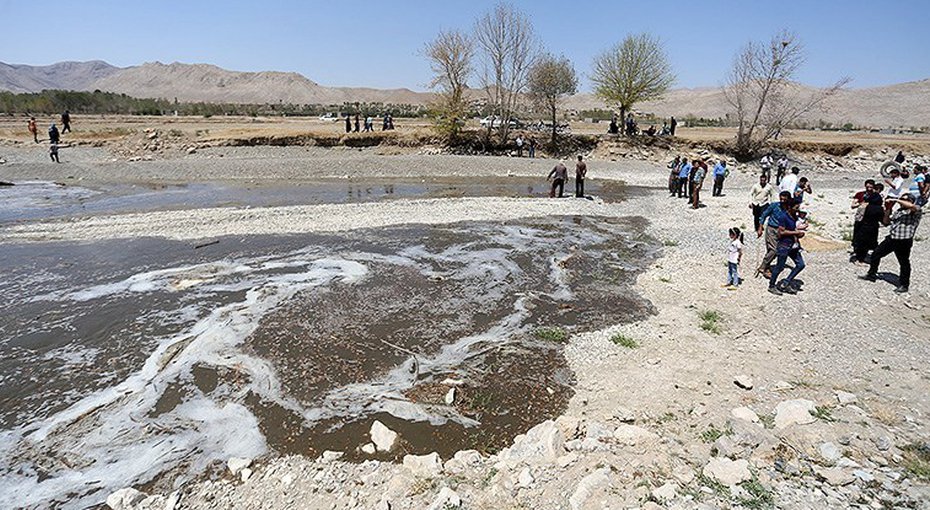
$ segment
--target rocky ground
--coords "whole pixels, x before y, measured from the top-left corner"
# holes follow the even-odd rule
[[[639,215],[649,219],[649,232],[664,244],[662,256],[640,277],[636,288],[654,304],[657,313],[646,320],[572,337],[565,348],[578,385],[566,413],[515,438],[512,446],[490,456],[468,450],[449,458],[407,456],[402,464],[374,461],[347,464],[336,451],[316,458],[231,459],[221,475],[179,487],[174,493],[147,495],[128,488],[108,498],[111,508],[152,509],[262,508],[493,509],[760,508],[930,508],[930,375],[925,364],[930,357],[930,277],[926,222],[912,253],[915,270],[910,295],[896,295],[888,282],[869,283],[855,278],[865,270],[849,263],[843,240],[852,221],[847,199],[869,173],[811,169],[814,193],[808,196],[815,234],[805,241],[808,268],[801,274],[805,288],[798,296],[766,294],[764,281],[752,278],[752,268],[762,255],[761,242],[748,235],[742,268],[745,284],[737,291],[724,290],[726,228],[752,226],[746,191],[753,179],[751,166],[736,167],[723,197],[704,196],[706,207],[693,211],[663,191],[667,171],[653,164],[627,160],[618,152],[590,162],[592,179],[618,179],[650,189],[620,204],[529,200],[479,199],[483,207],[512,207],[510,215],[576,214],[612,216]],[[379,175],[544,175],[552,161],[503,158],[404,155],[384,157],[365,151],[316,152],[323,148],[209,148],[173,161],[97,164],[105,156],[86,150],[86,160],[58,166],[34,163],[23,153],[6,154],[12,177],[44,177],[63,170],[76,181],[132,180],[304,178]],[[437,201],[403,215],[405,221],[454,221],[468,218],[468,203]],[[98,218],[54,233],[94,232],[92,238],[142,234],[117,219]],[[45,239],[56,222],[0,228],[0,238]],[[375,425],[372,436],[359,437],[359,447],[394,447],[391,435]],[[410,204],[376,206],[357,218],[369,218]],[[242,219],[201,222],[218,226],[209,235],[219,235]],[[190,212],[170,219],[198,222],[211,212]],[[894,257],[884,260],[882,270],[897,274]],[[259,221],[282,212],[251,210]],[[339,228],[355,228],[350,217]],[[260,158],[264,167],[244,162]]]

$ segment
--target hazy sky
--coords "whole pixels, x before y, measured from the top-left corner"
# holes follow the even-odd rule
[[[423,88],[429,80],[429,66],[418,52],[441,28],[470,28],[475,17],[496,3],[484,0],[348,0],[264,1],[260,2],[197,0],[31,2],[23,0],[1,0],[0,62],[42,65],[65,60],[103,60],[122,67],[150,61],[216,64],[227,69],[296,71],[324,85]],[[570,1],[542,0],[512,2],[529,15],[542,42],[549,51],[569,57],[582,77],[582,89],[589,89],[587,75],[594,55],[631,33],[647,31],[662,38],[678,78],[677,87],[719,86],[736,50],[749,39],[766,39],[783,27],[797,32],[807,47],[808,61],[798,78],[807,84],[824,85],[844,75],[852,77],[851,87],[864,87],[930,78],[930,0],[765,0],[638,0]]]

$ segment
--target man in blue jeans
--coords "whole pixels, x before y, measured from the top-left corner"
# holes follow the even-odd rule
[[[762,211],[759,218],[759,226],[757,230],[757,237],[764,237],[766,248],[766,252],[758,268],[755,275],[764,274],[766,278],[770,278],[770,267],[772,262],[775,258],[778,244],[778,228],[781,223],[782,217],[788,214],[791,198],[791,193],[787,192],[783,192],[778,195],[779,201],[768,204]]]
[[[678,183],[677,194],[678,198],[682,198],[682,196],[689,197],[689,188],[690,174],[692,170],[692,166],[686,158],[682,160],[682,164],[678,176]]]
[[[796,220],[800,207],[800,202],[794,200],[789,203],[788,214],[780,216],[777,230],[778,238],[776,252],[776,263],[770,278],[768,291],[773,294],[780,295],[784,292],[791,294],[797,294],[794,278],[804,269],[805,265],[801,252],[799,240],[805,233],[804,229],[797,228]],[[793,261],[794,267],[785,280],[779,282],[778,277],[785,268],[788,257]]]

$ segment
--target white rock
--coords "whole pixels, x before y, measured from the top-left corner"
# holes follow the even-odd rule
[[[843,391],[836,391],[836,397],[840,405],[846,405],[853,404],[858,402],[858,398],[855,394]]]
[[[842,454],[838,448],[834,443],[830,442],[826,442],[819,445],[818,450],[822,458],[827,461],[832,463],[838,461],[842,456]]]
[[[518,477],[518,486],[522,488],[528,488],[532,486],[535,480],[529,468],[524,468],[520,473]]]
[[[392,507],[389,501],[385,500],[381,500],[375,505],[374,510],[390,510],[393,508]]]
[[[235,476],[239,474],[240,471],[250,466],[252,462],[252,459],[246,458],[232,457],[227,461],[227,466],[231,474]]]
[[[561,468],[565,468],[577,461],[579,457],[577,453],[571,452],[560,457],[556,460],[556,464]]]
[[[793,385],[785,381],[780,380],[775,382],[772,386],[772,391],[785,391],[793,389]]]
[[[240,471],[240,477],[243,483],[244,482],[245,482],[249,480],[249,479],[252,475],[253,471],[249,468],[245,468]]]
[[[633,411],[625,407],[620,406],[615,409],[613,415],[615,419],[622,423],[633,423],[635,420],[635,415]]]
[[[464,381],[456,379],[451,378],[447,378],[442,381],[441,380],[441,384],[449,386],[460,386],[464,385]]]
[[[561,432],[553,420],[547,420],[532,428],[525,434],[515,437],[513,445],[504,449],[498,454],[498,458],[505,462],[551,463],[565,453],[565,442]]]
[[[782,429],[792,425],[801,425],[813,423],[817,418],[811,414],[817,409],[813,401],[802,399],[797,399],[795,400],[783,401],[776,406],[775,411],[774,425],[776,429]]]
[[[631,446],[651,442],[658,440],[659,436],[641,427],[627,424],[623,424],[614,431],[613,436],[619,443]]]
[[[757,414],[753,411],[747,407],[739,407],[731,410],[731,414],[734,418],[745,421],[754,423],[758,423],[760,420]]]
[[[582,423],[580,419],[573,416],[564,415],[559,417],[554,421],[565,439],[573,439],[578,436]]]
[[[344,452],[336,451],[324,451],[320,458],[322,462],[332,462],[337,460],[344,456]]]
[[[456,388],[452,386],[445,395],[444,400],[446,404],[446,405],[450,405],[450,406],[454,404],[456,396]]]
[[[476,466],[481,464],[482,460],[482,456],[478,451],[474,450],[463,450],[457,452],[453,455],[453,459],[461,462],[465,465]]]
[[[814,471],[819,477],[832,486],[844,486],[852,483],[855,479],[852,475],[840,468],[835,467],[831,468],[826,468],[818,466],[814,466]]]
[[[711,478],[727,486],[733,486],[745,481],[750,480],[752,476],[749,470],[749,463],[746,459],[732,460],[725,457],[713,457],[703,469],[703,475]]]
[[[408,469],[416,476],[422,478],[433,478],[439,476],[442,472],[442,461],[437,453],[435,452],[425,455],[405,455],[403,459],[403,465]]]
[[[875,476],[870,473],[870,472],[860,469],[853,471],[852,475],[863,482],[868,483],[875,481]]]
[[[164,506],[164,510],[175,510],[180,507],[181,495],[180,491],[173,491],[168,497],[166,501]]]
[[[653,490],[652,495],[658,502],[666,504],[675,499],[678,494],[678,486],[673,482],[668,482],[663,485]]]
[[[747,375],[741,374],[734,377],[734,384],[743,389],[747,390],[751,390],[754,385],[752,378]]]
[[[440,491],[437,497],[429,508],[429,510],[446,510],[450,508],[459,508],[462,504],[461,499],[455,491],[447,487],[443,487]]]
[[[367,443],[360,448],[362,452],[368,455],[373,455],[375,454],[377,450],[376,446],[372,443]]]
[[[583,506],[594,494],[599,489],[609,483],[610,468],[604,467],[593,472],[582,479],[577,485],[575,490],[569,498],[570,506],[572,510],[580,510]]]
[[[110,494],[105,501],[107,506],[114,510],[130,510],[135,505],[139,503],[146,498],[146,494],[130,487],[126,488],[120,489]]]
[[[398,434],[390,429],[378,420],[375,420],[370,429],[370,437],[377,450],[381,452],[388,452],[394,449],[397,444],[398,438]]]

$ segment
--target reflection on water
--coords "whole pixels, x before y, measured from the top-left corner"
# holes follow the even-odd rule
[[[570,398],[572,377],[557,345],[535,338],[539,327],[560,327],[574,333],[640,317],[650,306],[629,291],[635,272],[650,260],[652,246],[638,221],[556,218],[501,224],[459,224],[436,227],[403,227],[356,232],[349,235],[230,238],[196,251],[188,244],[156,240],[115,241],[93,244],[0,246],[0,293],[9,298],[0,305],[0,506],[46,506],[55,500],[75,509],[102,501],[109,492],[123,486],[188,479],[227,457],[340,449],[355,458],[373,418],[380,418],[401,433],[408,451],[449,453],[462,448],[495,449],[539,420],[559,414]],[[447,378],[461,381],[455,402],[446,404]]]

